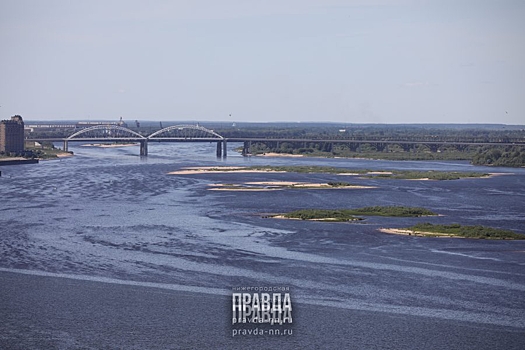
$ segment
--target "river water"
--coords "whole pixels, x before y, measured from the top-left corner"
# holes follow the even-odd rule
[[[508,229],[525,234],[525,169],[473,167],[466,162],[403,162],[348,159],[242,157],[230,148],[228,160],[217,160],[214,155],[214,144],[151,144],[148,158],[138,157],[138,147],[105,149],[72,145],[75,157],[43,162],[37,165],[4,166],[0,180],[0,271],[119,282],[215,295],[231,295],[232,286],[285,286],[291,289],[294,303],[356,311],[381,312],[402,317],[422,317],[448,322],[467,323],[511,332],[515,346],[525,332],[525,241],[499,241],[410,237],[384,234],[376,230],[381,227],[406,227],[418,222],[478,224]],[[361,169],[399,169],[496,172],[507,174],[490,178],[447,181],[423,181],[352,178],[329,174],[243,173],[172,175],[168,172],[191,166],[214,166],[218,165],[322,165]],[[415,218],[370,218],[358,223],[323,223],[263,218],[266,213],[278,213],[303,208],[354,208],[370,205],[392,205],[421,206],[439,213],[439,217]],[[262,192],[210,191],[208,185],[216,183],[241,183],[249,181],[302,181],[309,182],[348,181],[378,188],[329,190],[286,190]]]

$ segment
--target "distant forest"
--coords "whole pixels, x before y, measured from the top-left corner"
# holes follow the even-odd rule
[[[499,146],[471,145],[436,145],[425,143],[410,145],[402,141],[412,141],[471,142],[475,143],[492,142],[525,143],[525,130],[523,126],[490,125],[410,124],[405,125],[395,124],[353,124],[349,125],[326,123],[223,123],[211,122],[199,124],[213,130],[226,138],[251,138],[268,139],[263,142],[251,142],[248,153],[254,155],[266,153],[299,154],[309,156],[343,157],[403,160],[468,160],[477,165],[507,166],[520,167],[525,166],[525,145]],[[57,138],[68,137],[75,129],[53,128],[35,128],[26,134],[27,138],[53,137]],[[189,122],[166,122],[162,123],[144,122],[142,123],[130,123],[129,128],[143,135],[148,135],[166,126],[178,124],[196,124]],[[313,142],[276,142],[271,139],[311,139]],[[366,143],[337,143],[337,140],[371,141]],[[396,142],[386,144],[381,141]]]
[[[525,142],[525,130],[517,127],[509,128],[502,126],[481,126],[474,128],[449,126],[413,125],[353,125],[349,127],[340,127],[322,124],[314,126],[297,126],[284,128],[259,126],[239,128],[230,127],[216,130],[219,134],[230,138],[241,137],[266,138],[270,139],[275,138],[319,139],[328,142],[274,142],[270,140],[263,142],[252,142],[249,153],[253,154],[274,153],[316,156],[362,158],[402,160],[469,160],[476,165],[485,165],[518,167],[525,166],[525,146],[494,146],[472,145],[468,146],[454,145],[442,145],[438,146],[424,143],[415,145],[403,144],[403,141],[434,141],[455,142],[459,141],[479,143],[488,142]],[[358,144],[330,142],[330,140],[367,140],[371,143]],[[381,141],[400,141],[393,144],[382,144]]]

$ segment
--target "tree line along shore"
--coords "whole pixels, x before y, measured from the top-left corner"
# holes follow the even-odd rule
[[[226,138],[242,138],[269,139],[264,142],[252,142],[248,153],[255,155],[271,153],[285,155],[362,158],[393,160],[467,160],[476,165],[484,165],[518,167],[525,166],[525,128],[519,125],[477,124],[461,125],[453,124],[367,124],[311,123],[238,123],[208,122],[202,125]],[[35,128],[26,134],[26,138],[65,138],[77,129],[59,128]],[[160,129],[159,123],[143,121],[139,124],[126,126],[144,137]],[[330,142],[317,141],[307,142],[275,142],[270,139],[294,139],[327,140]],[[336,143],[342,140],[371,141],[364,143],[351,145],[347,143]],[[493,145],[481,145],[484,143],[499,143],[516,144],[507,146]],[[163,127],[182,123],[175,121],[164,123]],[[458,145],[457,142],[473,143],[470,145]],[[409,145],[405,141],[422,143]],[[442,142],[442,144],[432,144],[428,142]]]
[[[436,151],[423,144],[414,146],[409,148],[396,144],[389,145],[388,148],[378,148],[377,144],[371,143],[363,143],[356,149],[345,143],[313,142],[306,143],[283,142],[276,146],[269,142],[256,142],[251,145],[249,153],[254,156],[271,154],[277,156],[303,156],[337,158],[362,158],[383,160],[468,160],[474,165],[511,167],[525,167],[525,146],[489,146],[485,145],[479,146],[474,145],[462,147],[451,145],[443,146]]]

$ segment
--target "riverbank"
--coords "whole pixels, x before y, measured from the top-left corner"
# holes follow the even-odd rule
[[[27,164],[35,164],[39,163],[39,159],[27,159],[23,158],[19,157],[21,158],[0,158],[0,166],[14,165]]]

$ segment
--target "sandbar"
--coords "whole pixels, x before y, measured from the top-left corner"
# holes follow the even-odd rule
[[[513,173],[489,173],[489,175],[484,178],[489,178],[498,176],[509,175],[516,175]]]
[[[458,238],[468,238],[461,236],[452,234],[442,233],[431,232],[419,231],[407,230],[403,229],[385,228],[380,228],[379,231],[384,233],[400,235],[414,236],[425,237],[435,237]]]
[[[219,173],[226,173],[230,172],[241,173],[284,173],[285,171],[266,170],[254,169],[248,169],[245,167],[240,167],[226,166],[224,167],[186,167],[176,171],[169,172],[168,174],[173,175],[187,175],[207,173],[212,173],[210,174]]]
[[[304,157],[304,155],[300,154],[290,154],[269,152],[268,153],[256,154],[253,156],[275,157]]]
[[[279,215],[271,216],[270,214],[269,218],[283,219],[290,220],[312,221],[317,221],[322,222],[326,221],[331,222],[348,222],[359,221],[362,219],[358,218],[346,220],[342,220],[337,218],[327,218],[307,219],[295,218],[291,217],[287,217],[283,215]]]
[[[366,175],[393,175],[393,172],[389,171],[370,171],[372,172],[367,172]]]
[[[209,190],[236,191],[268,191],[297,188],[304,189],[367,189],[376,188],[378,187],[372,186],[351,185],[345,186],[333,186],[327,183],[309,183],[285,181],[280,181],[266,182],[249,182],[237,184],[209,184]]]

